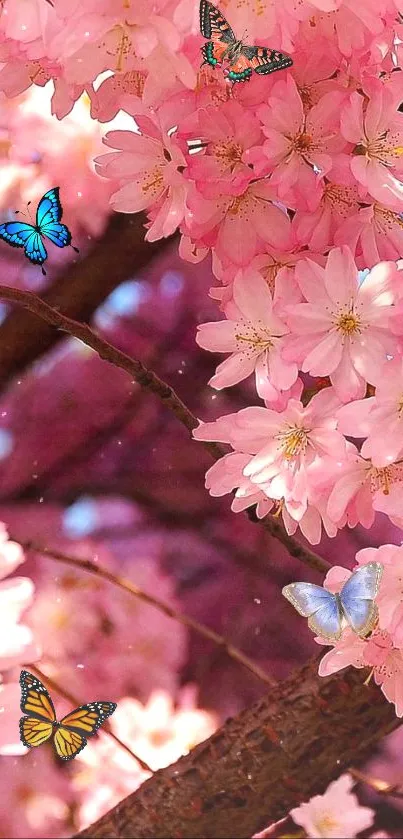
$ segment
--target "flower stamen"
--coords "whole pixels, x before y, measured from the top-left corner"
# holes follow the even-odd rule
[[[280,441],[283,451],[284,457],[287,459],[291,459],[304,452],[308,444],[308,432],[303,428],[291,427],[288,431],[282,432],[278,435],[277,439]]]

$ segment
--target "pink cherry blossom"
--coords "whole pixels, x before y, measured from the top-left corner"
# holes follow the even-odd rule
[[[325,176],[332,168],[332,154],[340,151],[347,145],[339,133],[339,110],[345,95],[339,91],[329,92],[306,114],[297,88],[291,76],[277,83],[269,99],[269,103],[258,111],[263,123],[263,131],[267,138],[263,148],[269,166],[274,169],[270,182],[277,186],[279,198],[284,198],[302,176],[305,188],[314,189],[316,178]],[[261,168],[264,166],[262,159]]]
[[[109,132],[103,140],[106,144],[119,150],[96,158],[96,168],[98,173],[107,178],[111,178],[120,183],[120,189],[110,198],[113,208],[121,212],[130,213],[156,207],[157,211],[152,223],[147,232],[146,238],[151,241],[172,234],[184,217],[186,190],[186,182],[178,168],[185,165],[185,158],[176,143],[167,135],[163,135],[158,127],[148,118],[137,117],[137,121],[142,131],[141,135],[126,131]]]
[[[259,142],[261,137],[260,121],[233,99],[223,103],[220,108],[209,106],[204,109],[200,109],[194,114],[186,131],[181,126],[181,135],[185,135],[188,141],[194,144],[199,140],[205,147],[200,152],[189,155],[187,167],[187,174],[195,183],[198,190],[207,198],[218,197],[223,194],[239,195],[244,192],[253,177],[253,172],[244,159],[246,150]]]
[[[323,837],[338,839],[350,839],[371,826],[374,820],[374,810],[360,805],[357,798],[352,792],[355,783],[351,775],[345,774],[330,784],[324,794],[312,797],[309,801],[290,811],[291,816],[295,823],[303,827],[307,836],[316,839]]]
[[[357,254],[356,259],[357,265],[361,268],[371,268],[383,260],[397,260],[403,251],[403,222],[399,214],[375,202],[370,206],[359,209],[357,213],[349,217],[340,225],[335,233],[334,240],[337,245],[346,244],[353,252]]]
[[[389,353],[393,353],[397,346],[389,331],[390,308],[394,301],[393,280],[396,268],[394,263],[382,263],[373,268],[360,285],[357,270],[350,250],[346,247],[330,251],[325,269],[310,261],[300,262],[296,269],[297,280],[307,302],[289,307],[288,325],[295,338],[289,339],[285,356],[297,360],[302,366],[302,370],[314,376],[329,376],[340,398],[345,401],[365,395],[366,382],[372,383]]]
[[[403,115],[397,111],[397,105],[394,95],[380,84],[373,87],[369,101],[357,92],[352,93],[341,114],[341,130],[344,137],[355,146],[352,151],[351,169],[357,181],[365,187],[375,200],[394,210],[401,211],[403,194],[403,185],[400,179],[403,169]]]
[[[396,463],[380,468],[374,466],[372,462],[361,457],[354,446],[350,445],[348,459],[342,464],[338,475],[329,476],[328,480],[331,487],[327,509],[330,519],[341,526],[345,522],[351,527],[355,527],[358,523],[367,528],[371,527],[374,521],[376,511],[388,514],[392,522],[400,526],[403,521],[403,498],[401,490],[403,479],[403,463]]]
[[[235,196],[227,195],[214,199],[206,199],[194,189],[189,191],[187,201],[190,211],[186,218],[186,231],[199,246],[205,244],[213,248],[221,261],[230,261],[238,267],[249,265],[255,255],[264,252],[266,244],[286,250],[292,245],[291,223],[287,214],[275,204],[276,194],[271,184],[265,179],[252,181],[242,194]]]
[[[358,400],[342,408],[339,413],[339,421],[343,431],[357,437],[366,437],[361,448],[361,453],[363,457],[371,459],[375,467],[382,468],[403,459],[403,418],[402,414],[403,394],[403,357],[397,357],[384,363],[376,377],[376,385],[375,396],[364,400]]]
[[[327,455],[337,462],[345,457],[345,439],[336,429],[335,410],[339,403],[334,393],[323,391],[313,397],[305,409],[300,402],[290,399],[285,410],[280,412],[258,407],[245,408],[235,414],[230,414],[211,423],[202,423],[193,433],[196,439],[230,443],[235,451],[249,454],[249,461],[243,470],[243,475],[270,498],[279,501],[284,500],[294,508],[294,515],[300,519],[307,509],[310,489],[309,468],[315,461]]]
[[[218,390],[235,384],[255,372],[257,392],[261,398],[271,400],[276,399],[279,391],[289,389],[297,379],[298,373],[296,364],[283,361],[281,351],[283,343],[282,338],[288,330],[286,326],[273,312],[273,300],[264,279],[257,273],[245,279],[242,275],[236,277],[233,286],[233,302],[227,304],[225,310],[227,320],[216,323],[202,324],[198,329],[197,341],[200,346],[215,352],[232,352],[231,356],[220,365],[209,383]]]
[[[327,246],[336,242],[341,227],[345,224],[349,230],[349,226],[352,214],[359,209],[359,200],[358,190],[353,186],[328,180],[327,182],[317,181],[313,190],[307,193],[306,197],[307,207],[298,206],[293,226],[295,230],[298,241],[307,245],[314,250],[322,252]]]

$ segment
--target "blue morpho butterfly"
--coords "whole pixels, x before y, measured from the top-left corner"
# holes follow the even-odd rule
[[[302,582],[292,583],[282,588],[282,593],[292,604],[301,615],[308,618],[308,624],[311,630],[319,636],[332,641],[339,639],[344,628],[348,625],[359,637],[364,637],[370,633],[376,624],[378,617],[378,610],[374,601],[378,592],[384,566],[375,562],[370,562],[356,570],[346,582],[339,593],[333,594],[322,587],[314,584]]]
[[[34,264],[41,266],[43,275],[45,272],[42,265],[48,257],[41,237],[45,236],[61,249],[71,244],[71,234],[66,225],[60,223],[63,212],[59,197],[59,187],[55,187],[46,192],[40,201],[37,208],[35,225],[24,222],[16,221],[6,222],[0,226],[0,237],[13,247],[23,247],[26,257]],[[78,249],[72,246],[77,253]]]

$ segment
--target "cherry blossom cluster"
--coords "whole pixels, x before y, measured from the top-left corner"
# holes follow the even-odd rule
[[[402,201],[403,115],[398,109],[401,101],[401,20],[398,2],[351,4],[345,0],[302,2],[296,11],[283,2],[241,11],[232,0],[221,5],[235,32],[247,25],[248,35],[292,54],[292,69],[232,86],[219,69],[200,68],[200,45],[196,2],[153,3],[153,14],[146,16],[148,2],[99,3],[81,2],[68,17],[64,1],[41,10],[44,31],[33,42],[52,55],[56,28],[63,19],[71,35],[52,75],[57,90],[61,79],[68,80],[72,99],[86,89],[94,117],[110,121],[119,109],[134,119],[130,130],[109,130],[104,141],[113,150],[96,158],[96,171],[112,184],[111,207],[120,212],[148,212],[147,237],[151,241],[180,230],[182,258],[198,261],[210,255],[213,272],[220,284],[211,290],[224,319],[199,326],[197,341],[203,348],[225,356],[209,384],[218,390],[233,386],[254,374],[257,399],[263,402],[198,427],[195,438],[225,442],[233,449],[207,472],[207,487],[214,496],[234,492],[233,511],[257,504],[257,515],[280,514],[289,533],[299,528],[313,545],[320,541],[323,526],[330,537],[346,524],[370,526],[377,511],[385,512],[395,524],[403,520],[403,503],[400,498],[403,452],[403,386],[399,359],[403,348],[403,286],[398,263],[403,243]],[[390,429],[385,437],[380,416]],[[376,443],[382,437],[382,454]]]

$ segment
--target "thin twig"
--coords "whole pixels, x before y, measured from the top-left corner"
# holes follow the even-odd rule
[[[152,606],[161,612],[216,644],[226,652],[228,656],[245,667],[259,679],[272,687],[277,683],[260,667],[223,637],[213,630],[190,617],[178,611],[165,602],[145,592],[129,580],[113,573],[89,559],[73,557],[62,552],[39,545],[35,542],[22,540],[14,535],[9,538],[17,542],[27,551],[32,551],[69,565],[81,570],[91,573],[106,580],[140,600]]]
[[[138,360],[130,357],[99,336],[88,326],[64,315],[33,293],[0,285],[0,298],[8,300],[22,306],[49,324],[90,346],[102,359],[113,365],[126,371],[141,387],[154,393],[175,415],[190,433],[199,424],[197,419],[172,388]],[[293,537],[288,535],[284,527],[272,517],[266,517],[263,521],[263,525],[270,534],[283,543],[291,555],[315,570],[325,574],[330,567],[328,562],[309,549],[299,544]],[[222,458],[223,450],[215,443],[203,441],[204,446],[215,460]],[[254,522],[253,513],[250,517]]]
[[[284,526],[280,520],[271,516],[266,516],[263,520],[258,520],[267,531],[284,545],[290,555],[308,565],[314,570],[326,574],[328,570],[332,567],[331,563],[326,560],[318,554],[302,545],[298,541],[288,534]]]
[[[182,401],[175,391],[154,372],[137,359],[132,358],[102,338],[86,324],[74,320],[62,314],[33,293],[11,288],[0,286],[0,297],[14,302],[22,306],[56,328],[78,339],[91,348],[98,354],[100,358],[127,372],[141,387],[154,393],[175,415],[191,433],[198,424],[198,420]],[[221,457],[223,453],[220,447],[213,443],[207,443],[206,447],[215,459]]]
[[[47,683],[52,690],[58,693],[75,707],[79,707],[82,703],[74,696],[53,679],[45,674],[36,666],[31,663],[28,665],[30,673],[32,671],[42,682]],[[144,771],[153,774],[153,771],[149,765],[141,758],[136,754],[123,742],[113,733],[107,721],[104,728],[105,733],[109,736],[122,748],[135,759]]]

